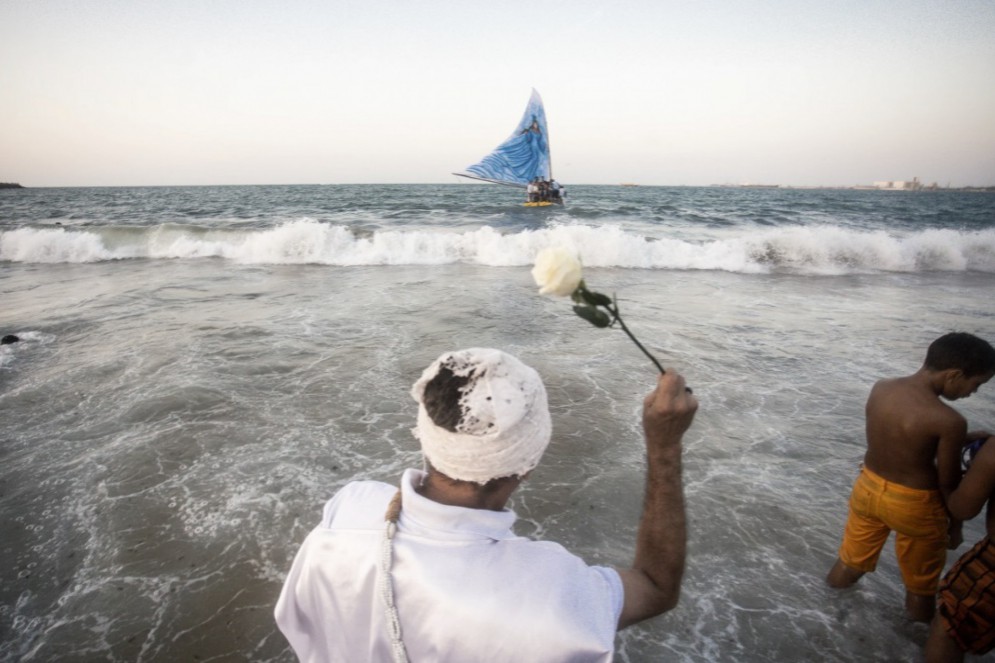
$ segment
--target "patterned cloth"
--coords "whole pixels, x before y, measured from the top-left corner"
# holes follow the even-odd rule
[[[943,579],[940,589],[938,611],[939,617],[947,632],[964,652],[980,655],[986,653],[995,647],[995,545],[987,535],[960,558]]]

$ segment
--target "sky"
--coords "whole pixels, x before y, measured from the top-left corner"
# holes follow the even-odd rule
[[[995,185],[995,0],[806,0],[488,1],[280,0],[0,0],[0,181],[38,187],[245,184],[438,183],[463,181],[451,174],[477,161],[511,134],[535,87],[546,104],[554,176],[565,184],[581,184],[851,186],[886,180],[919,180],[954,187]]]

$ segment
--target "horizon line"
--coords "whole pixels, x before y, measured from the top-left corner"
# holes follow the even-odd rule
[[[17,182],[0,182],[0,190],[66,188],[179,188],[212,187],[277,186],[465,186],[487,187],[494,185],[484,182],[457,182],[317,182],[271,183],[151,184],[133,184],[31,185],[24,185]],[[912,192],[935,191],[978,190],[995,189],[995,184],[980,185],[944,186],[933,184],[922,186],[918,189],[893,189],[879,187],[871,184],[831,185],[804,185],[749,183],[673,184],[656,184],[625,182],[617,183],[572,183],[570,187],[676,188],[752,188],[775,189],[828,189],[879,191],[892,192],[897,191]]]

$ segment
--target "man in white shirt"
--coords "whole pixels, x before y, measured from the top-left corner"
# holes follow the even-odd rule
[[[504,508],[513,492],[539,461],[550,439],[551,423],[544,386],[536,371],[502,351],[476,348],[444,354],[426,369],[411,391],[420,408],[416,432],[426,460],[427,471],[406,470],[400,488],[369,481],[349,483],[326,505],[322,521],[302,544],[275,609],[276,621],[301,661],[611,661],[616,630],[667,611],[678,603],[685,556],[686,529],[681,478],[681,438],[693,421],[698,404],[677,373],[664,374],[644,402],[643,420],[648,460],[645,500],[632,567],[625,569],[590,566],[555,543],[531,540],[513,535],[514,512]]]
[[[538,202],[539,196],[538,177],[528,183],[527,188],[527,198],[528,202]]]

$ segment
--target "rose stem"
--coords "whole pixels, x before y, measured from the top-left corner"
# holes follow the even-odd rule
[[[616,302],[615,306],[609,309],[612,313],[614,318],[620,325],[622,329],[644,354],[650,359],[660,372],[661,374],[665,374],[665,371],[656,358],[651,355],[629,330],[622,319],[618,310]]]

